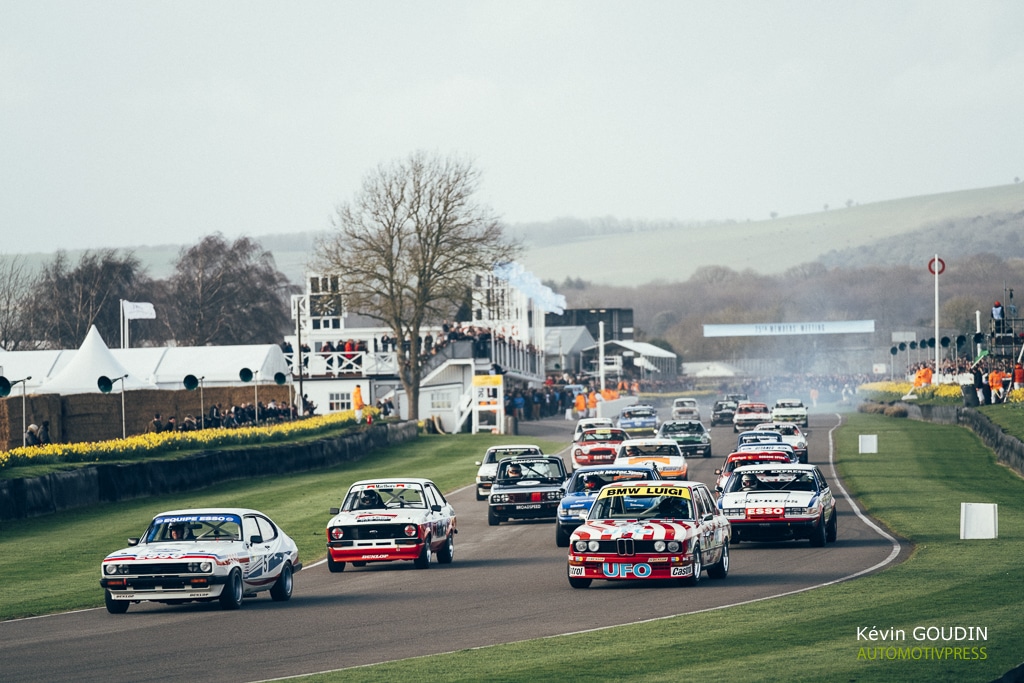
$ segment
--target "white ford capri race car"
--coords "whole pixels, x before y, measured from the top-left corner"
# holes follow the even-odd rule
[[[169,604],[218,600],[224,609],[236,609],[241,606],[243,598],[267,590],[274,601],[288,601],[292,593],[294,572],[301,570],[297,547],[293,540],[264,514],[255,510],[239,508],[171,510],[155,516],[141,538],[129,538],[129,546],[107,556],[101,563],[101,585],[105,590],[106,609],[113,614],[125,613],[132,602],[151,601]]]
[[[837,520],[836,503],[826,479],[816,466],[803,464],[761,464],[736,467],[717,503],[732,525],[734,541],[771,541],[793,539],[808,539],[813,546],[820,547],[837,540]]]
[[[428,569],[434,556],[442,564],[452,563],[454,556],[454,537],[457,532],[455,511],[432,481],[420,478],[388,478],[358,481],[351,486],[340,508],[333,508],[329,511],[334,516],[327,525],[328,570],[335,573],[343,572],[347,563],[360,568],[368,563],[404,560],[412,561],[417,569]]]

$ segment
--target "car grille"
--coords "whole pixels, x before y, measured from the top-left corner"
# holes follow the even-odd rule
[[[632,556],[639,553],[646,554],[654,553],[654,541],[628,538],[629,539],[618,539],[610,541],[600,541],[598,550],[587,552],[609,555],[615,555],[627,557]]]
[[[348,526],[344,527],[344,540],[348,541],[363,540],[370,540],[406,538],[405,530],[406,524],[375,524],[371,525]]]
[[[130,563],[122,564],[123,567],[127,567],[127,575],[142,576],[175,575],[195,573],[189,570],[188,563],[182,562],[167,562],[165,563]]]

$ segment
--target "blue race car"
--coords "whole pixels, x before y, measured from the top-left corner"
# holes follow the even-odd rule
[[[599,490],[607,484],[630,480],[657,480],[662,478],[656,468],[645,466],[617,465],[594,465],[577,468],[564,487],[564,495],[559,504],[555,527],[556,543],[557,547],[568,547],[570,537],[574,529],[586,518]]]
[[[639,404],[624,408],[619,415],[617,427],[632,435],[653,435],[657,433],[660,423],[657,411],[652,405]]]

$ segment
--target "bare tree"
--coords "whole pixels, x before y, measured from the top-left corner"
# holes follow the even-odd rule
[[[422,366],[417,344],[423,325],[446,318],[464,301],[474,276],[512,258],[519,248],[505,239],[502,225],[489,209],[473,200],[481,175],[469,161],[417,152],[404,160],[381,165],[364,178],[362,188],[351,202],[338,207],[333,231],[320,241],[312,266],[324,274],[339,275],[346,308],[381,322],[398,339],[411,341],[408,354],[400,343],[397,348],[401,380],[408,397],[410,418],[417,418]]]
[[[277,269],[273,256],[253,240],[243,237],[230,243],[220,234],[205,236],[197,245],[181,249],[173,274],[167,281],[162,304],[168,311],[169,332],[179,344],[196,346],[269,343],[278,343],[289,326],[287,298],[289,286],[287,277]]]
[[[84,251],[76,265],[72,266],[66,252],[58,251],[52,261],[44,265],[31,285],[24,310],[27,316],[29,338],[56,348],[75,348],[82,343],[91,326],[95,325],[103,338],[109,342],[120,338],[120,299],[136,299],[150,290],[151,282],[138,260],[131,251],[120,257],[116,250]]]
[[[11,351],[27,346],[31,341],[27,327],[27,318],[25,311],[30,282],[25,261],[21,256],[0,256],[0,348]]]

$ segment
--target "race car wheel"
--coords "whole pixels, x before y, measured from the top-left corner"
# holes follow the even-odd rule
[[[502,520],[500,516],[496,514],[493,510],[489,509],[488,512],[488,524],[491,526],[496,526],[500,524]]]
[[[482,501],[487,500],[487,495],[485,494],[481,494],[477,489],[476,496],[476,500],[478,501]]]
[[[105,602],[107,611],[112,614],[122,614],[126,613],[130,605],[130,601],[124,600],[114,600],[109,590],[105,590]]]
[[[414,561],[414,565],[416,569],[425,569],[429,568],[431,561],[430,539],[428,537],[423,544],[423,548],[419,556]]]
[[[437,553],[437,559],[440,564],[449,564],[453,561],[455,549],[454,546],[454,533],[450,533],[447,538],[445,543]]]
[[[830,543],[835,543],[837,539],[837,512],[833,509],[833,513],[828,523],[826,534],[826,541]]]
[[[708,448],[704,450],[703,455],[704,458],[710,458],[712,454],[710,448]]]
[[[589,587],[592,583],[592,579],[588,578],[583,578],[568,576],[568,581],[571,587],[575,589],[584,589]]]
[[[729,568],[729,544],[723,544],[722,549],[722,554],[720,560],[716,563],[708,567],[707,573],[710,578],[715,579],[723,579],[727,577]]]
[[[345,562],[337,562],[328,554],[327,560],[328,568],[331,573],[339,573],[344,571],[345,567]]]
[[[569,547],[571,534],[565,530],[561,523],[556,520],[555,527],[556,547]]]
[[[286,601],[291,598],[293,587],[293,569],[290,562],[286,562],[277,580],[270,589],[270,595],[273,601]]]
[[[219,601],[222,609],[227,610],[235,610],[240,608],[243,598],[243,584],[240,570],[234,569],[229,576],[220,595]]]
[[[695,545],[693,553],[694,558],[693,563],[693,571],[690,577],[681,578],[678,580],[681,585],[694,587],[699,584],[703,570],[702,557],[702,552],[699,545]]]
[[[818,523],[811,533],[809,540],[812,547],[821,547],[825,546],[827,539],[826,523],[823,514]]]

